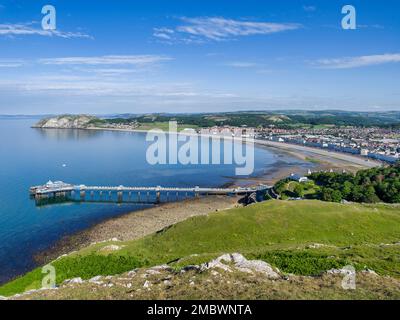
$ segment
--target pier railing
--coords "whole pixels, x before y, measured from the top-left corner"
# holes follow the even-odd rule
[[[128,186],[118,185],[120,186],[96,186],[76,185],[65,183],[61,181],[54,182],[50,181],[44,185],[36,186],[30,188],[30,195],[37,201],[63,198],[75,201],[110,202],[126,202],[149,203],[158,203],[162,201],[168,201],[191,197],[197,197],[203,195],[245,195],[269,189],[270,187],[266,185],[260,185],[256,187],[215,188],[201,187],[197,186],[193,187],[164,187],[160,186],[152,187]]]

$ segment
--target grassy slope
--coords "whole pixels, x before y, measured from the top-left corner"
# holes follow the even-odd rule
[[[148,130],[157,129],[167,131],[169,130],[169,122],[153,122],[149,123],[140,123],[138,128],[136,129],[143,130]],[[181,131],[187,128],[189,128],[196,129],[200,127],[196,125],[186,124],[179,124],[177,129],[179,130],[177,131]]]
[[[177,267],[184,265],[203,262],[222,253],[231,252],[239,252],[250,258],[259,258],[271,263],[284,271],[298,274],[313,275],[330,268],[343,266],[350,263],[360,269],[368,267],[382,274],[400,277],[399,245],[380,245],[398,243],[400,236],[400,208],[381,205],[339,204],[314,201],[270,201],[243,208],[233,209],[204,216],[194,217],[155,234],[138,240],[115,244],[125,245],[124,249],[107,254],[97,251],[110,243],[97,244],[55,262],[58,284],[66,279],[79,276],[86,279],[99,274],[117,274],[141,266],[149,266],[171,262]],[[23,277],[0,287],[0,295],[8,295],[40,286],[41,273],[39,268]],[[329,246],[313,249],[306,249],[308,244],[321,243]]]

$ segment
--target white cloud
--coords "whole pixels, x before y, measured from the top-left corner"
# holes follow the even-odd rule
[[[43,94],[47,96],[65,96],[86,97],[90,96],[105,97],[121,97],[155,99],[159,102],[163,99],[173,99],[177,98],[182,99],[186,98],[207,99],[224,99],[237,97],[229,92],[222,92],[196,89],[190,83],[154,82],[141,81],[136,79],[104,78],[99,78],[98,76],[66,75],[47,75],[45,76],[36,76],[26,77],[16,80],[0,79],[0,91],[18,92],[19,94],[32,95]]]
[[[46,59],[40,59],[39,62],[43,64],[50,65],[129,65],[142,66],[149,65],[165,61],[172,60],[172,58],[166,56],[154,55],[108,55],[104,56],[75,57],[52,58]]]
[[[303,8],[304,11],[308,12],[312,12],[316,11],[317,8],[315,6],[311,5],[304,5]]]
[[[155,28],[154,27],[153,32],[154,30],[153,35],[154,36],[161,39],[166,40],[172,40],[172,37],[175,32],[175,31],[169,28],[165,28],[165,27],[163,28]]]
[[[25,63],[23,60],[13,59],[0,59],[0,68],[15,68],[20,67],[26,64]]]
[[[250,68],[258,66],[258,64],[257,63],[241,61],[238,61],[234,62],[229,62],[224,65],[236,68]]]
[[[32,25],[37,23],[27,23],[23,24],[21,23],[19,24],[0,24],[0,36],[7,36],[11,37],[20,36],[28,36],[33,35],[54,37],[69,38],[93,38],[86,34],[79,32],[67,32],[56,30],[44,30],[40,28],[33,27]]]
[[[221,17],[202,17],[190,18],[184,17],[180,19],[186,24],[177,26],[174,30],[169,28],[155,28],[153,35],[159,39],[180,41],[190,43],[195,42],[199,43],[209,40],[218,41],[227,40],[241,36],[264,35],[299,29],[299,28],[303,27],[299,24],[291,23],[259,22],[228,19]]]
[[[331,59],[322,59],[313,64],[320,68],[333,69],[345,69],[378,65],[389,63],[393,63],[400,62],[400,54],[383,54],[379,55],[370,55],[354,57],[350,57]]]

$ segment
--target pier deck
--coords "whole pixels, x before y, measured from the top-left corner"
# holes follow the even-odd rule
[[[115,193],[117,194],[117,202],[123,202],[124,195],[128,197],[130,202],[134,193],[139,203],[143,198],[143,193],[148,202],[156,203],[161,201],[162,193],[167,200],[174,195],[178,198],[179,194],[191,195],[196,197],[202,195],[244,195],[269,189],[270,187],[265,185],[261,185],[257,187],[214,188],[200,187],[185,187],[181,188],[175,187],[164,187],[160,186],[152,187],[128,186],[92,186],[68,184],[61,181],[54,182],[50,181],[44,185],[36,186],[30,188],[30,195],[37,200],[44,199],[53,198],[70,197],[78,194],[80,201],[85,201],[87,193],[93,201],[95,197],[97,202],[108,202]],[[155,199],[150,201],[150,198]]]

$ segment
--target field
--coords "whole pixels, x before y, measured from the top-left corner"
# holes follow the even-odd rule
[[[169,122],[152,122],[150,123],[140,123],[138,128],[136,129],[143,130],[150,130],[155,129],[162,130],[168,132],[169,130]],[[197,125],[189,124],[178,124],[177,130],[180,131],[181,131],[187,128],[196,129],[199,127]]]
[[[88,279],[94,276],[120,274],[138,267],[148,267],[167,263],[176,270],[187,265],[203,263],[224,253],[240,252],[247,258],[263,260],[280,269],[282,273],[304,276],[316,276],[329,269],[352,265],[358,270],[371,269],[380,275],[400,280],[400,207],[385,205],[339,204],[308,200],[304,201],[279,201],[273,200],[246,207],[227,210],[203,216],[194,217],[139,240],[123,242],[108,242],[96,244],[51,263],[57,271],[57,283],[61,283],[66,279],[77,277]],[[24,276],[0,287],[0,294],[5,296],[40,287],[42,276],[39,268]],[[122,249],[114,251],[102,250],[111,244],[117,245]]]

